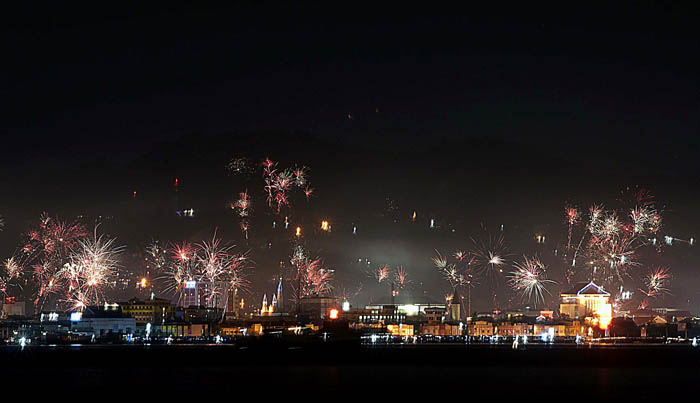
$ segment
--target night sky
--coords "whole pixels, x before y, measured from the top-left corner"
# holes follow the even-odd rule
[[[226,205],[248,186],[260,198],[263,190],[227,173],[224,167],[232,157],[245,156],[257,161],[267,156],[285,166],[308,165],[316,195],[310,202],[295,198],[290,216],[309,229],[325,218],[333,222],[334,233],[307,237],[307,247],[331,265],[348,288],[363,283],[362,302],[387,294],[357,264],[358,258],[405,267],[414,280],[414,291],[438,299],[449,290],[429,262],[436,248],[448,254],[458,247],[469,248],[469,237],[497,234],[502,223],[512,257],[537,252],[546,257],[567,236],[562,209],[567,202],[584,208],[596,201],[610,206],[623,188],[639,186],[653,191],[666,221],[661,233],[684,239],[698,235],[698,214],[700,70],[697,12],[662,3],[637,3],[635,9],[569,10],[484,10],[461,17],[387,17],[365,12],[346,14],[240,2],[224,9],[177,5],[167,9],[116,7],[105,9],[30,4],[2,15],[3,61],[0,65],[0,128],[5,152],[0,160],[0,212],[7,222],[0,236],[0,253],[7,258],[42,211],[69,219],[81,216],[89,222],[102,215],[103,228],[134,254],[153,238],[166,241],[201,240],[217,229],[223,237],[250,250],[258,266],[252,278],[254,293],[271,292],[279,260],[288,260],[289,238],[268,228],[275,217],[259,206],[251,240],[242,240],[236,219]],[[674,273],[673,294],[657,304],[700,310],[697,249],[686,246],[670,249],[652,259],[669,265]],[[197,210],[197,217],[186,222],[173,216],[173,180],[181,182],[181,203]],[[545,232],[552,243],[536,246],[533,235]],[[440,229],[428,231],[428,219],[437,219]],[[489,309],[490,301],[486,298],[476,308]],[[398,208],[388,214],[387,198]],[[358,237],[349,235],[353,225],[358,226]],[[408,222],[415,209],[419,223]]]

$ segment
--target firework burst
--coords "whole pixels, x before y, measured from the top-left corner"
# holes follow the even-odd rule
[[[32,274],[26,279],[31,282],[35,296],[34,303],[35,311],[39,312],[50,297],[55,296],[65,298],[64,282],[61,276],[61,272],[66,264],[70,262],[71,255],[80,245],[87,235],[87,231],[83,225],[76,222],[69,223],[44,213],[40,218],[39,223],[28,231],[18,252],[5,262],[10,267],[16,279],[26,271]]]
[[[334,275],[334,271],[330,269],[324,268],[321,259],[309,259],[302,246],[298,245],[294,249],[293,253],[290,259],[294,271],[290,283],[292,290],[293,299],[298,302],[300,298],[315,295],[321,296],[330,294],[333,289],[332,283]]]
[[[405,269],[402,267],[398,267],[395,272],[394,275],[394,283],[397,287],[399,290],[406,288],[411,282],[411,280],[407,278],[407,274]]]
[[[64,285],[66,294],[66,301],[72,304],[72,308],[83,308],[90,305],[98,305],[105,301],[104,293],[106,289],[115,285],[119,266],[117,257],[122,251],[124,247],[116,247],[114,243],[115,239],[108,238],[103,235],[97,236],[97,227],[93,237],[80,240],[77,247],[72,251],[68,263],[61,269],[57,278]]]
[[[475,259],[474,257],[470,257],[465,253],[459,250],[454,254],[458,263],[450,263],[447,257],[442,255],[439,251],[436,251],[436,256],[432,257],[431,259],[435,267],[445,280],[448,281],[452,289],[459,287],[468,287],[470,288],[475,286],[475,277],[473,269]]]
[[[544,293],[550,294],[546,287],[547,284],[555,284],[555,281],[546,279],[546,267],[536,256],[532,257],[524,256],[522,262],[516,262],[513,266],[515,270],[510,273],[509,283],[514,290],[520,293],[522,298],[529,301],[534,301],[535,305],[539,302],[544,300]]]
[[[389,266],[385,265],[382,265],[375,270],[373,274],[374,277],[377,281],[380,284],[390,278],[390,270]]]
[[[644,278],[644,287],[646,288],[640,290],[648,297],[653,298],[666,294],[670,294],[668,284],[671,278],[670,270],[666,267],[655,267]]]
[[[246,278],[246,269],[250,267],[250,262],[247,253],[234,253],[235,245],[225,245],[220,238],[217,238],[215,231],[211,241],[206,241],[193,245],[186,242],[170,246],[170,257],[164,271],[164,275],[158,279],[164,283],[164,292],[175,294],[179,302],[182,298],[189,282],[202,282],[208,285],[203,288],[203,297],[207,306],[214,306],[218,296],[227,296],[230,289],[247,291],[249,282]]]
[[[584,272],[589,279],[612,289],[618,288],[628,279],[633,277],[635,268],[641,265],[639,252],[642,248],[655,243],[654,239],[661,227],[662,219],[661,213],[655,209],[653,196],[647,191],[628,192],[623,192],[624,199],[620,200],[622,207],[616,210],[605,209],[602,205],[595,204],[590,207],[587,219],[575,248],[572,238],[572,224],[569,222],[569,240],[567,244],[566,265],[566,279],[569,284],[578,272]],[[573,253],[568,253],[571,247]]]
[[[503,236],[501,233],[495,237],[490,235],[484,240],[471,239],[473,245],[471,252],[474,258],[474,264],[484,277],[497,281],[503,273],[503,268],[506,263],[506,248]]]

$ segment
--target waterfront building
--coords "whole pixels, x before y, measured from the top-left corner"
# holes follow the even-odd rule
[[[380,310],[387,306],[396,306],[397,311],[403,315],[410,316],[424,315],[426,309],[433,308],[441,308],[443,312],[447,310],[447,305],[443,302],[433,300],[425,296],[419,297],[415,297],[406,293],[402,293],[392,297],[390,296],[378,299],[378,300],[366,306],[367,309],[371,309]],[[458,315],[460,314],[458,307],[455,307],[454,313]]]
[[[70,316],[71,326],[71,332],[81,335],[92,336],[98,338],[120,338],[124,335],[133,334],[136,328],[136,321],[134,318],[125,316],[117,304],[106,304],[103,306],[93,306],[87,307],[82,311],[72,312]]]
[[[556,337],[568,337],[570,338],[578,336],[592,336],[592,329],[583,325],[580,321],[569,321],[561,320],[563,321],[549,322],[540,322],[534,324],[532,334],[535,336],[540,336],[544,334],[551,334]]]
[[[474,337],[486,337],[494,335],[494,325],[493,321],[488,318],[484,318],[475,320],[468,324],[467,335]]]
[[[565,318],[585,320],[594,326],[606,329],[610,322],[613,314],[612,307],[610,300],[610,294],[601,287],[592,282],[586,283],[579,283],[569,290],[560,294],[560,315]]]
[[[156,324],[161,324],[168,320],[172,320],[175,316],[176,306],[166,299],[151,297],[150,299],[144,300],[133,298],[126,302],[120,303],[120,306],[123,313],[134,318],[138,324],[143,324],[147,323]]]
[[[463,331],[463,325],[458,323],[451,323],[429,322],[421,325],[420,334],[426,335],[449,336],[458,336],[462,335]]]
[[[507,321],[499,323],[496,327],[495,325],[494,333],[500,336],[510,337],[519,336],[530,336],[534,335],[533,330],[533,325],[534,324],[520,321],[512,322]]]
[[[406,315],[398,312],[396,306],[385,306],[381,308],[353,308],[340,312],[340,317],[344,320],[348,322],[350,328],[357,330],[364,329],[383,329],[389,324],[403,324],[406,320]]]
[[[399,336],[414,336],[414,326],[411,324],[406,324],[400,323],[398,324],[388,324],[386,327],[388,333],[392,335]]]
[[[212,323],[196,323],[174,322],[167,322],[161,326],[161,331],[163,335],[167,337],[169,336],[181,338],[200,338],[212,336]]]

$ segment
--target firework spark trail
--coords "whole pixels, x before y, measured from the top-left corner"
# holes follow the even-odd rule
[[[215,231],[211,241],[206,241],[193,245],[186,242],[170,246],[170,258],[163,275],[157,279],[164,282],[164,292],[175,294],[179,304],[184,294],[185,288],[190,281],[203,282],[208,285],[204,290],[203,296],[207,306],[214,306],[217,296],[227,295],[229,290],[239,290],[248,291],[249,282],[246,278],[246,271],[250,266],[250,261],[247,253],[232,253],[236,246],[223,244],[222,240],[218,238]]]
[[[250,224],[247,218],[251,213],[252,210],[251,205],[251,201],[250,199],[247,188],[244,192],[239,193],[239,198],[236,202],[231,205],[231,208],[236,210],[240,218],[240,227],[245,236],[245,239],[248,239],[248,232]]]
[[[357,296],[362,292],[363,288],[363,287],[362,283],[359,283],[358,286],[351,290],[343,286],[340,287],[338,294],[342,302],[349,301],[356,297]]]
[[[98,305],[105,301],[104,293],[106,289],[114,285],[119,266],[117,257],[123,251],[123,247],[114,247],[114,239],[107,238],[103,235],[97,236],[97,226],[93,237],[78,241],[78,245],[71,253],[69,261],[61,270],[58,277],[66,287],[65,294],[66,301],[72,302],[74,308],[81,309],[89,305]]]
[[[398,267],[395,272],[394,275],[394,282],[399,289],[403,289],[407,287],[411,282],[411,280],[407,278],[407,274],[404,268],[402,267]]]
[[[297,302],[303,297],[315,295],[321,296],[329,294],[333,289],[332,283],[334,275],[333,271],[322,267],[322,263],[321,259],[309,259],[300,245],[296,245],[290,260],[292,264],[294,272],[290,282],[293,300]]]
[[[609,288],[615,289],[627,279],[633,277],[633,269],[641,265],[638,252],[642,248],[649,245],[660,229],[662,222],[662,215],[654,206],[654,200],[650,193],[645,191],[639,191],[632,194],[631,200],[619,200],[624,208],[616,210],[607,210],[600,205],[594,204],[589,210],[588,221],[584,226],[585,230],[581,236],[570,261],[567,261],[566,276],[567,282],[571,283],[578,270],[582,269],[586,271],[589,278]],[[579,261],[582,256],[585,260],[584,265]],[[623,192],[624,195],[630,192]]]
[[[314,189],[307,186],[306,188],[305,186],[304,193],[308,201],[314,191]]]
[[[250,199],[247,188],[244,192],[239,193],[239,199],[235,202],[231,204],[231,208],[234,209],[241,218],[248,217],[251,212],[251,201]]]
[[[374,278],[378,281],[376,282],[381,283],[390,278],[390,270],[389,266],[385,265],[382,265],[375,270],[373,274]]]
[[[459,265],[454,263],[449,263],[448,258],[436,250],[436,256],[432,257],[431,259],[435,267],[445,280],[449,282],[452,289],[459,287],[475,287],[473,269],[475,258],[473,257],[469,258],[467,254],[459,250],[455,252],[455,256],[459,263]]]
[[[68,223],[42,213],[38,225],[29,230],[20,249],[11,259],[18,277],[27,270],[31,272],[32,285],[35,289],[34,307],[36,312],[40,311],[49,298],[54,295],[59,295],[63,291],[60,273],[64,266],[69,260],[71,253],[88,234],[84,226],[76,222]]]
[[[231,252],[234,247],[233,245],[227,246],[223,245],[220,239],[216,237],[216,230],[211,241],[202,243],[198,245],[200,251],[199,278],[200,281],[206,281],[209,285],[207,294],[205,296],[208,306],[212,306],[216,296],[224,294],[230,289],[237,289],[246,288],[247,282],[243,275],[243,270],[246,266],[248,259],[247,254],[235,254]]]
[[[161,246],[160,241],[154,240],[145,248],[146,255],[145,262],[147,270],[152,271],[155,273],[160,273],[166,266],[168,262],[167,250]]]
[[[474,263],[476,267],[485,278],[489,278],[495,282],[497,282],[503,272],[502,268],[506,263],[505,258],[506,248],[504,239],[502,233],[496,237],[489,236],[484,240],[478,240],[472,237],[471,239],[472,245],[471,253],[474,258]]]
[[[265,158],[261,164],[262,168],[263,189],[266,196],[266,200],[268,205],[275,214],[279,214],[283,207],[290,207],[290,191],[294,188],[300,188],[304,193],[308,201],[314,190],[309,186],[309,179],[308,170],[305,166],[284,169],[278,168],[278,163],[273,161],[269,158]],[[247,211],[249,207],[247,189],[246,192],[240,194],[239,200],[230,206],[237,211],[241,217],[246,217],[250,214]],[[249,165],[246,159],[234,158],[227,167],[230,172],[235,173],[248,172]]]
[[[171,293],[177,295],[177,303],[179,304],[183,296],[187,281],[195,281],[198,271],[197,266],[199,262],[194,247],[185,241],[181,243],[171,245],[169,249],[170,256],[162,275],[156,279],[164,283],[163,292],[169,294]]]
[[[16,260],[14,256],[5,260],[3,264],[8,279],[11,279],[20,277],[22,273],[22,268]]]
[[[544,301],[544,293],[550,294],[546,287],[546,283],[555,284],[555,281],[546,279],[546,267],[536,256],[532,257],[524,256],[522,262],[515,262],[513,266],[516,270],[511,273],[509,283],[514,290],[520,293],[522,298],[530,301],[534,298],[535,305],[540,301]]]
[[[574,207],[567,205],[565,208],[565,214],[566,220],[568,224],[568,236],[567,249],[567,253],[570,251],[572,238],[572,234],[574,226],[578,224],[580,220],[580,215],[578,209]]]
[[[671,278],[670,270],[666,267],[655,267],[644,278],[644,283],[645,289],[640,289],[646,296],[652,298],[660,296],[664,294],[668,294],[670,290],[668,289],[667,284]]]

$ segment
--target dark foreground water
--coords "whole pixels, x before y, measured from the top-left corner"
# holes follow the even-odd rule
[[[360,346],[353,344],[288,345],[276,343],[245,346],[235,345],[116,345],[0,347],[0,381],[4,392],[15,389],[35,393],[65,393],[69,396],[82,396],[86,393],[114,394],[120,398],[152,396],[202,397],[214,392],[238,396],[255,391],[262,402],[273,396],[305,395],[312,401],[322,395],[325,401],[334,394],[364,396],[417,395],[411,401],[437,401],[444,395],[520,401],[556,397],[569,401],[622,399],[659,397],[663,400],[675,400],[700,387],[700,349],[687,345],[582,346],[532,345],[516,350],[507,345],[428,345]],[[426,392],[436,395],[431,398],[417,398]]]

